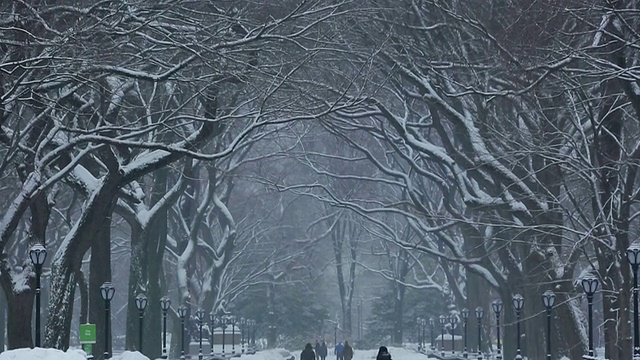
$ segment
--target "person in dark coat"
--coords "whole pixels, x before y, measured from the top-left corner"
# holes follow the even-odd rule
[[[321,346],[318,340],[317,339],[314,348],[316,356],[316,360],[320,360],[320,346]]]
[[[305,346],[304,350],[302,351],[300,356],[300,360],[315,360],[316,356],[312,346],[311,343],[307,343]]]
[[[391,357],[390,353],[388,351],[387,347],[383,346],[380,346],[378,353],[376,357],[376,360],[392,360]]]
[[[344,343],[343,356],[344,360],[351,360],[353,357],[354,352],[352,347],[349,345],[348,341],[345,341]]]
[[[320,358],[320,360],[326,360],[327,355],[328,353],[328,349],[326,344],[324,340],[323,340],[318,351],[317,352]]]

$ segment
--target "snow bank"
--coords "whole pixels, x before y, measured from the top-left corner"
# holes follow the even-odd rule
[[[0,353],[0,360],[86,360],[86,355],[84,351],[76,349],[72,349],[65,352],[55,349],[36,348],[34,349],[24,348],[22,349],[16,349]],[[117,355],[112,358],[114,360],[148,360],[150,359],[139,352],[126,351],[121,354]]]
[[[75,349],[65,352],[55,349],[33,348],[35,349],[25,348],[21,348],[7,351],[0,353],[0,360],[86,360],[86,355],[84,351]]]

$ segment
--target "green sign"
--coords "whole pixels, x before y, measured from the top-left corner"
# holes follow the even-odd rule
[[[94,324],[81,324],[80,327],[80,344],[92,344],[96,343],[96,325]]]

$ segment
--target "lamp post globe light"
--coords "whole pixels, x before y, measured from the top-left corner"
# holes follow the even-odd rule
[[[198,359],[201,360],[203,359],[202,346],[203,323],[205,319],[206,313],[203,309],[202,310],[201,308],[196,311],[196,315],[199,327],[199,348]]]
[[[220,325],[222,329],[222,358],[226,357],[225,356],[225,346],[227,322],[227,316],[223,315],[219,317]]]
[[[520,340],[521,336],[521,329],[520,325],[521,317],[521,312],[523,308],[524,304],[524,299],[522,295],[517,294],[512,297],[512,304],[516,314],[516,326],[517,332],[516,330],[517,342],[516,355],[515,359],[522,359],[521,350],[521,344]]]
[[[248,336],[247,343],[247,352],[250,353],[254,353],[255,351],[254,345],[252,340],[253,338],[253,334],[255,327],[255,320],[251,319],[248,319],[247,322],[248,327],[247,338]]]
[[[135,298],[135,305],[139,313],[139,342],[138,351],[143,354],[143,336],[144,316],[144,312],[148,304],[148,298],[144,294],[140,293]]]
[[[484,311],[482,307],[476,307],[475,312],[476,317],[478,322],[478,360],[482,360],[482,356],[481,343],[482,339],[481,334],[482,336],[482,320],[484,313]]]
[[[417,333],[416,344],[417,342],[418,351],[422,350],[421,349],[421,331],[420,326],[421,328],[422,319],[421,317],[417,317],[416,320],[416,327]]]
[[[181,321],[181,354],[180,359],[183,360],[185,359],[185,319],[187,315],[188,309],[183,305],[181,305],[178,309],[178,315]]]
[[[105,339],[104,359],[109,359],[110,357],[110,303],[113,298],[115,293],[115,289],[111,282],[107,281],[101,285],[100,290],[101,296],[105,303]]]
[[[457,318],[456,314],[450,314],[448,318],[449,322],[451,326],[451,343],[452,348],[451,350],[453,355],[455,353],[455,349],[454,332],[455,326],[458,321],[458,316]]]
[[[216,316],[214,312],[213,311],[209,313],[210,327],[210,340],[209,338],[210,344],[210,358],[214,360],[214,337],[216,321]]]
[[[628,248],[626,252],[628,260],[632,267],[633,273],[633,283],[634,319],[634,347],[633,360],[640,360],[640,338],[639,319],[638,288],[638,270],[640,263],[640,248],[637,244],[633,244]]]
[[[246,319],[243,317],[241,317],[239,323],[240,323],[241,337],[241,354],[244,354],[245,352],[245,340],[244,336],[245,332]]]
[[[552,309],[555,304],[556,296],[551,290],[548,290],[543,293],[542,298],[543,304],[545,307],[547,315],[547,340],[546,338],[547,343],[546,350],[547,354],[546,356],[547,360],[551,360],[551,313]]]
[[[29,251],[29,256],[31,261],[34,266],[36,275],[35,303],[35,347],[40,347],[41,345],[40,339],[41,337],[41,280],[42,268],[47,256],[47,249],[41,244],[34,244]]]
[[[501,300],[494,300],[491,305],[492,309],[494,312],[496,317],[497,339],[497,350],[496,359],[500,360],[502,359],[501,346],[500,323],[500,315],[503,309],[503,304]]]
[[[435,322],[433,318],[429,318],[430,332],[430,347],[432,352],[435,351],[435,333],[434,329],[435,325]]]
[[[463,356],[464,358],[468,358],[468,346],[467,333],[467,329],[468,319],[470,315],[470,312],[468,308],[464,308],[461,310],[461,314],[463,321],[463,334],[464,340]]]
[[[235,356],[235,331],[236,325],[238,320],[236,316],[232,315],[230,316],[229,317],[229,321],[232,327],[232,352],[231,350],[232,357]]]
[[[162,359],[167,359],[166,335],[167,331],[167,315],[169,308],[170,310],[171,301],[167,296],[163,296],[160,300],[160,302],[163,318],[163,326],[162,349]]]
[[[582,279],[581,284],[585,293],[587,297],[588,305],[588,326],[589,358],[593,358],[594,354],[593,341],[593,296],[598,291],[599,281],[595,276],[591,275]]]
[[[445,356],[444,343],[444,339],[445,325],[447,321],[447,319],[444,315],[440,315],[439,317],[439,321],[441,325],[441,354],[443,358]]]
[[[422,336],[420,339],[420,346],[422,350],[422,351],[426,351],[426,326],[427,320],[426,318],[422,318],[421,321]]]

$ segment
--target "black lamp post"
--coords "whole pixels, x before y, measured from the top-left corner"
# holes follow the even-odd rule
[[[441,354],[443,358],[445,356],[444,343],[444,339],[445,325],[447,321],[447,319],[444,315],[440,315],[439,317],[439,321],[441,325]]]
[[[178,309],[178,316],[180,317],[181,323],[181,354],[180,359],[183,360],[185,359],[185,319],[187,315],[188,309],[183,305],[181,305]]]
[[[205,319],[206,313],[203,309],[198,309],[196,312],[197,319],[199,327],[199,348],[198,359],[201,360],[203,359],[202,347],[203,329],[203,323]]]
[[[245,332],[246,319],[243,317],[241,317],[240,320],[241,339],[241,353],[244,354],[245,352],[245,340],[244,336]]]
[[[503,304],[501,300],[495,300],[491,305],[496,317],[497,337],[497,352],[496,359],[498,360],[502,360],[501,347],[500,324],[500,315],[502,311],[503,307]]]
[[[512,301],[513,307],[515,311],[516,315],[517,340],[517,351],[515,359],[519,360],[522,359],[521,350],[521,340],[520,342],[521,334],[521,329],[520,325],[521,317],[521,312],[523,308],[524,304],[524,299],[522,295],[518,294],[513,296]]]
[[[248,327],[248,335],[247,333],[248,339],[248,347],[252,348],[250,349],[253,354],[255,351],[255,335],[256,321],[252,319],[247,321]]]
[[[213,311],[209,313],[210,327],[210,358],[214,360],[214,343],[215,321],[216,317],[214,312]]]
[[[416,323],[417,335],[416,342],[418,346],[418,351],[422,350],[421,349],[421,330],[422,318],[418,317],[416,319]]]
[[[235,356],[235,333],[236,325],[238,320],[236,316],[232,315],[229,318],[230,323],[232,327],[232,352],[231,350],[232,356]]]
[[[597,290],[599,285],[599,280],[595,277],[593,275],[583,278],[581,284],[585,293],[587,297],[588,305],[588,324],[589,330],[588,334],[589,348],[589,356],[591,359],[594,355],[593,340],[593,301],[593,297]]]
[[[468,358],[468,347],[467,330],[467,326],[468,320],[470,313],[469,309],[465,308],[464,307],[461,311],[461,315],[463,319],[464,335],[464,345],[463,356],[464,358]]]
[[[252,320],[252,344],[253,350],[255,353],[256,347],[256,321],[254,320]]]
[[[100,289],[101,296],[105,302],[105,340],[104,359],[109,359],[110,355],[109,351],[111,346],[109,341],[110,337],[110,303],[113,298],[115,293],[115,289],[111,282],[104,282]]]
[[[448,318],[449,322],[451,326],[451,343],[452,348],[451,350],[453,355],[455,352],[455,347],[454,334],[455,326],[458,320],[458,317],[454,314],[450,314]]]
[[[220,318],[220,323],[222,330],[222,358],[226,357],[225,356],[225,346],[226,336],[227,320],[227,316],[223,315]]]
[[[144,316],[144,312],[148,304],[148,300],[146,296],[141,293],[136,296],[135,301],[135,305],[139,312],[139,343],[138,350],[141,354],[143,351],[143,336]]]
[[[40,339],[41,335],[41,321],[40,317],[41,307],[41,278],[42,268],[47,256],[47,249],[41,244],[34,244],[29,251],[29,256],[31,261],[34,266],[36,274],[36,281],[35,298],[36,302],[35,321],[35,347],[40,347],[41,345]]]
[[[483,308],[478,306],[475,310],[475,314],[478,321],[478,360],[482,360],[482,352],[481,347],[482,347],[481,343],[482,339],[481,334],[482,336],[482,320],[484,313]]]
[[[433,318],[429,318],[430,332],[430,347],[432,351],[435,351],[435,333],[434,328],[435,326],[435,322]]]
[[[161,310],[162,308],[163,322],[163,327],[162,350],[162,359],[167,359],[166,335],[167,331],[167,315],[168,311],[170,308],[171,303],[170,299],[166,296],[163,296],[160,300]]]
[[[421,349],[424,351],[426,351],[426,327],[427,319],[423,318],[421,320],[422,336],[420,340],[421,344]]]
[[[543,293],[542,297],[543,305],[545,306],[547,314],[547,357],[546,355],[547,360],[551,360],[551,312],[556,300],[556,295],[550,290],[548,290]]]
[[[337,344],[337,335],[338,323],[337,320],[334,326],[334,346],[338,345]],[[337,360],[337,356],[336,354],[336,358]]]
[[[632,267],[634,283],[633,282],[634,310],[634,351],[633,360],[640,360],[640,340],[639,319],[638,288],[638,270],[640,263],[640,247],[634,244],[630,246],[627,250],[627,258]]]

